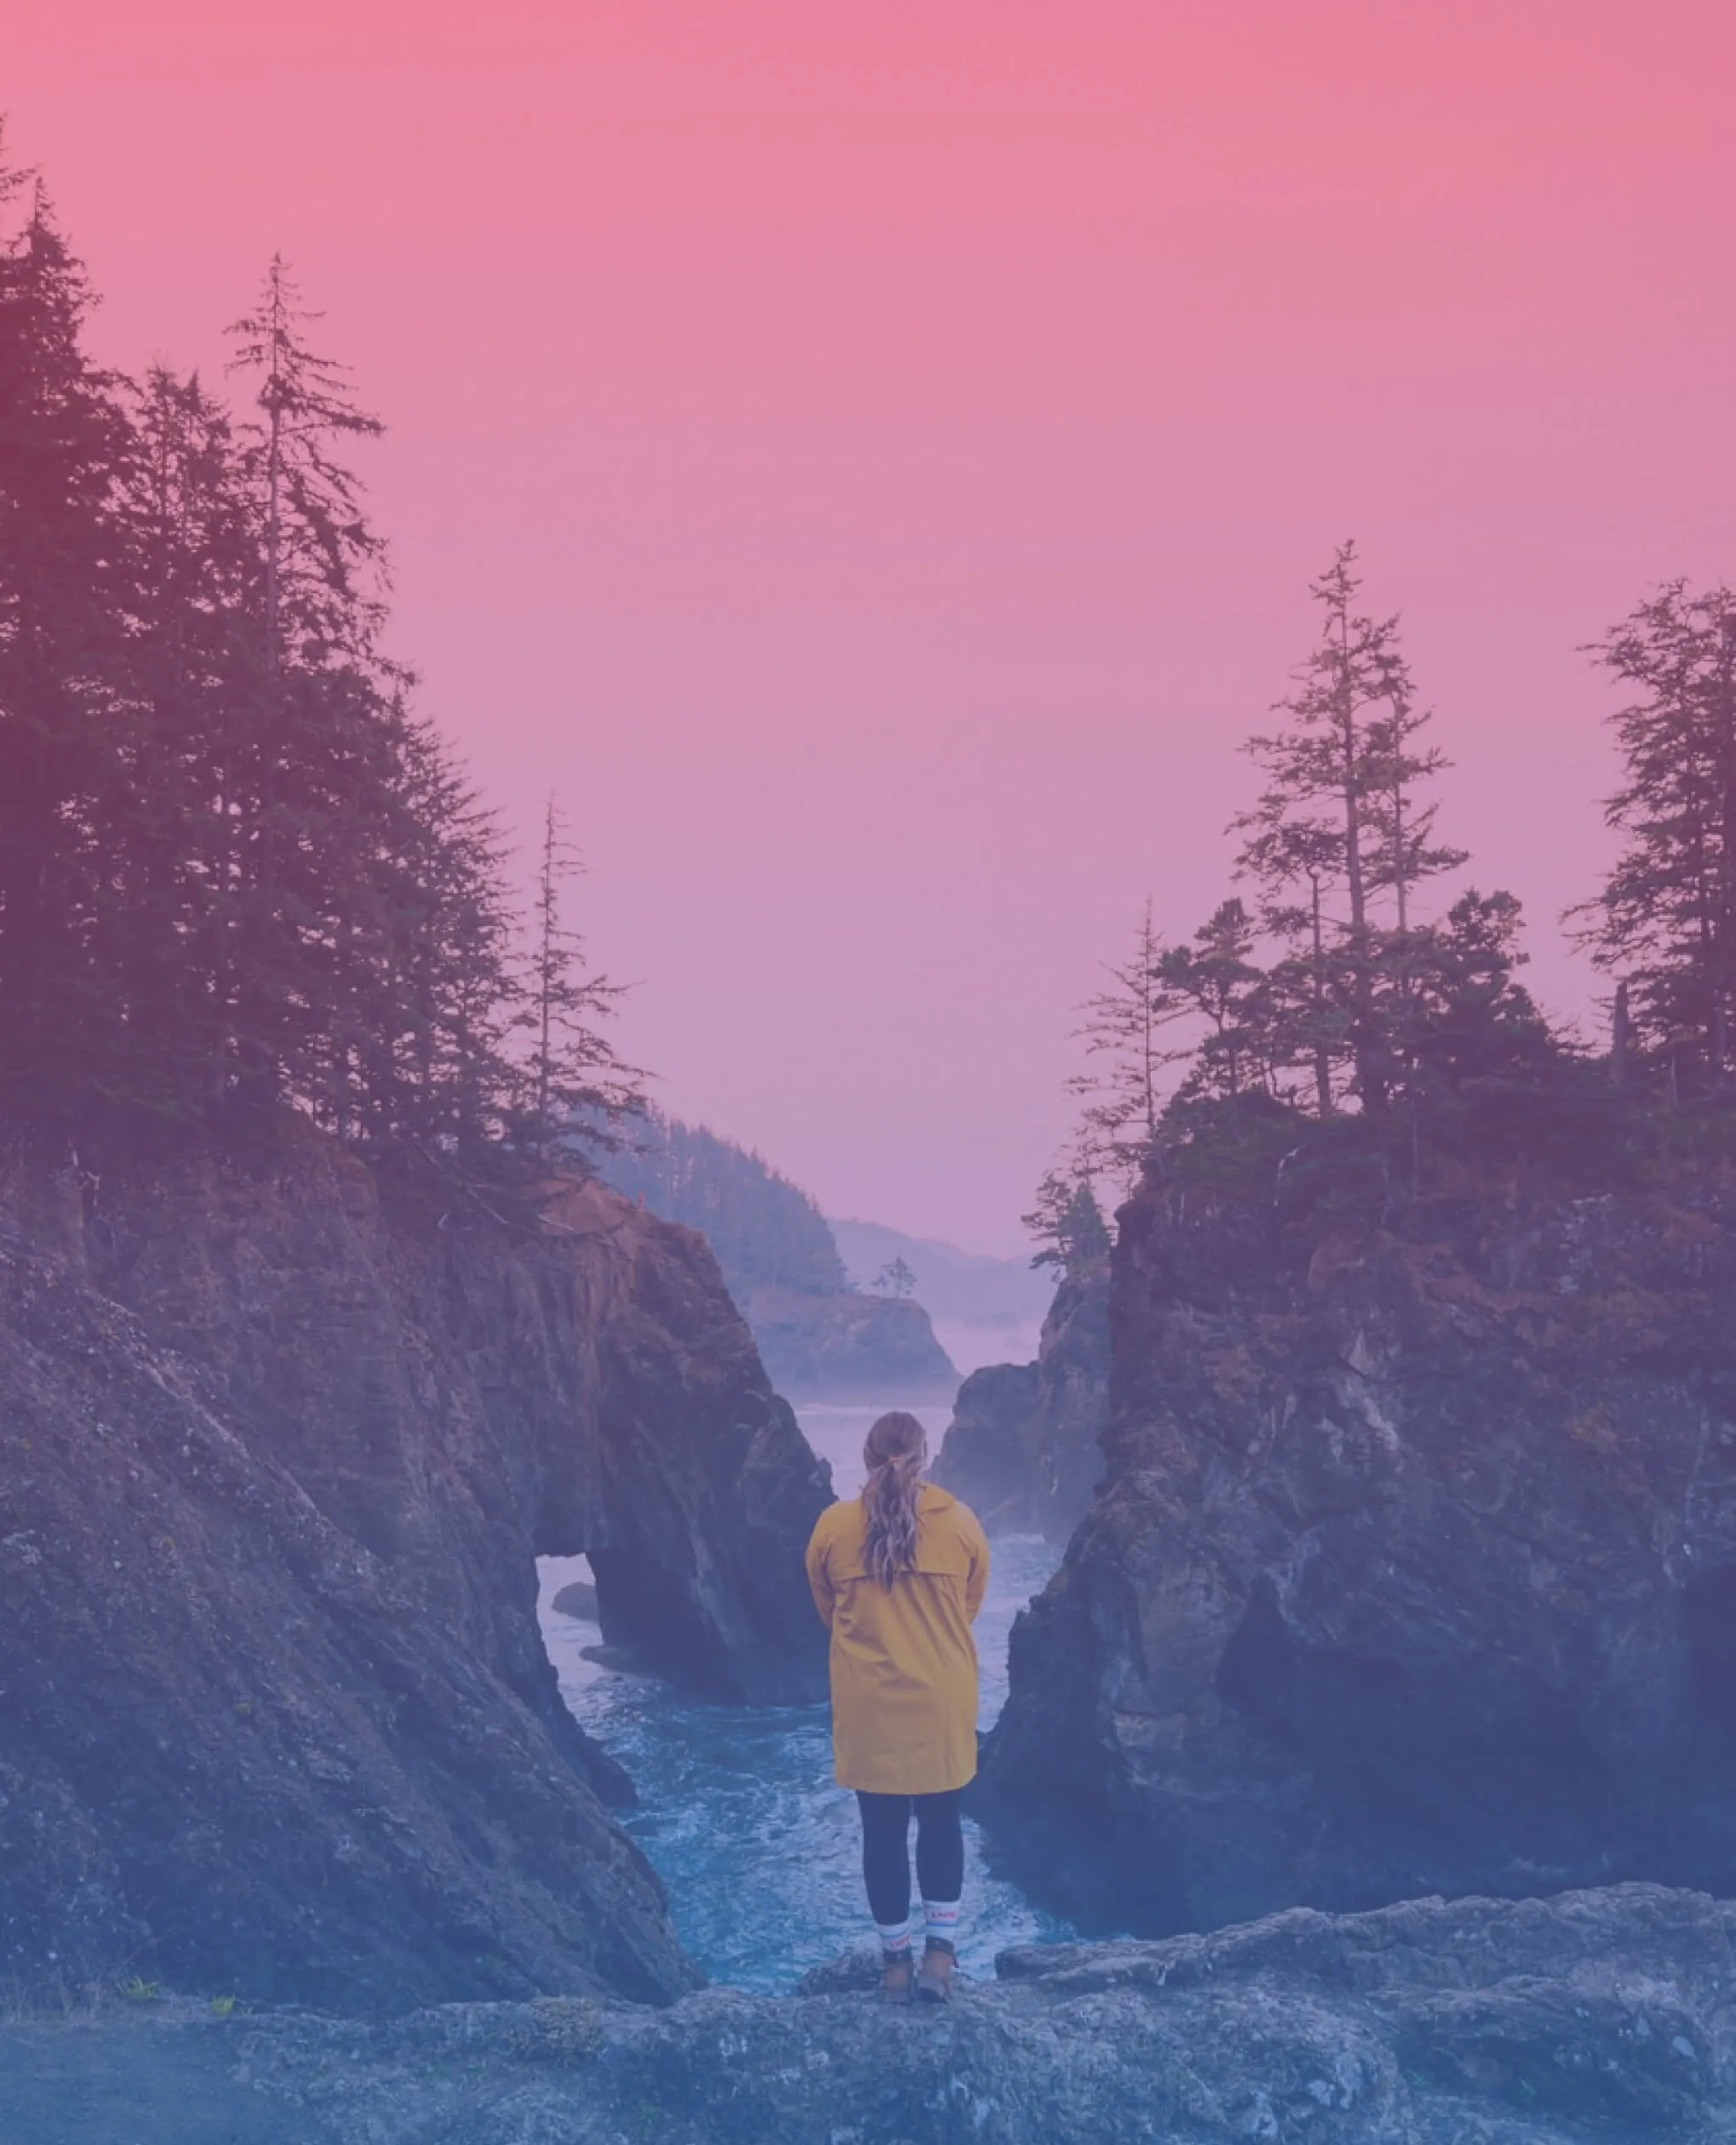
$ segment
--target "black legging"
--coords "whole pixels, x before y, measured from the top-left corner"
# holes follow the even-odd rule
[[[917,1873],[922,1897],[928,1902],[947,1902],[959,1901],[962,1890],[964,1855],[961,1815],[962,1788],[944,1793],[911,1796],[857,1791],[863,1826],[863,1868],[871,1914],[877,1924],[891,1928],[908,1918],[911,1902],[911,1872],[907,1837],[913,1809],[917,1821]]]

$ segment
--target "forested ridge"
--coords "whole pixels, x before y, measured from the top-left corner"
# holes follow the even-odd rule
[[[1610,720],[1622,758],[1621,783],[1603,808],[1621,848],[1606,881],[1561,920],[1611,983],[1607,1046],[1596,1047],[1546,1017],[1522,984],[1522,907],[1510,893],[1465,883],[1469,855],[1437,831],[1437,779],[1448,764],[1402,644],[1398,620],[1365,610],[1355,546],[1346,544],[1311,591],[1320,629],[1268,731],[1248,741],[1259,786],[1233,824],[1236,888],[1193,931],[1171,938],[1146,905],[1128,954],[1082,1010],[1078,1124],[1027,1217],[1042,1261],[1082,1271],[1109,1250],[1103,1196],[1126,1194],[1149,1172],[1178,1189],[1249,1190],[1292,1212],[1327,1203],[1380,1207],[1499,1171],[1594,1189],[1637,1180],[1673,1163],[1726,1154],[1736,1130],[1736,592],[1671,581],[1653,592],[1585,654],[1625,695]]]
[[[528,904],[515,899],[502,832],[414,701],[414,675],[383,650],[389,575],[351,458],[381,426],[313,340],[316,325],[282,259],[272,260],[253,306],[233,324],[225,389],[159,363],[137,380],[94,365],[82,336],[94,295],[38,180],[0,161],[0,1112],[56,1130],[123,1123],[130,1131],[270,1120],[294,1109],[348,1142],[447,1156],[546,1158],[575,1110],[606,1143],[638,1092],[600,1027],[615,994],[563,921],[561,897],[576,865],[551,803]]]
[[[615,997],[562,913],[575,863],[552,804],[523,903],[500,827],[416,703],[414,674],[385,651],[388,565],[352,462],[381,427],[329,356],[280,258],[236,323],[221,383],[157,363],[136,379],[95,365],[83,339],[94,295],[37,179],[0,159],[0,1113],[60,1132],[121,1121],[131,1130],[270,1122],[288,1110],[367,1147],[538,1162],[615,1139],[642,1093],[605,1032]],[[1466,882],[1467,855],[1436,827],[1443,756],[1394,619],[1365,610],[1355,551],[1345,546],[1311,591],[1321,626],[1267,732],[1249,741],[1256,789],[1236,823],[1235,888],[1198,926],[1171,936],[1149,912],[1084,1015],[1077,1136],[1042,1185],[1031,1222],[1048,1257],[1076,1267],[1107,1247],[1100,1202],[1152,1166],[1185,1176],[1285,1172],[1288,1187],[1356,1179],[1389,1198],[1446,1170],[1516,1161],[1607,1177],[1693,1139],[1723,1140],[1736,1036],[1736,593],[1672,581],[1651,593],[1590,652],[1625,697],[1612,718],[1624,770],[1605,812],[1621,844],[1614,867],[1567,921],[1612,984],[1607,1047],[1594,1048],[1548,1020],[1525,989],[1519,903]],[[731,1199],[762,1243],[735,1262],[808,1288],[828,1285],[837,1255],[789,1199],[745,1175]],[[732,1164],[665,1144],[656,1197],[705,1205],[715,1233]]]
[[[705,1233],[737,1301],[745,1302],[756,1287],[772,1286],[819,1296],[845,1292],[850,1285],[829,1225],[808,1194],[755,1153],[708,1130],[652,1110],[638,1138],[611,1157],[603,1168],[608,1181],[661,1216]]]

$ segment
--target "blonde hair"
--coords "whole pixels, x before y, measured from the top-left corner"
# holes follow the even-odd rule
[[[905,1411],[892,1411],[879,1417],[868,1431],[864,1454],[867,1473],[860,1497],[866,1518],[864,1553],[869,1573],[888,1588],[900,1573],[911,1570],[915,1564],[921,1473],[927,1458],[926,1434],[919,1420]]]

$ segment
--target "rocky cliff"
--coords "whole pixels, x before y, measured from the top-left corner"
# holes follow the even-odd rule
[[[207,1156],[148,1171],[14,1163],[0,1196],[0,1974],[26,1986],[128,1972],[250,1994],[397,2006],[454,1995],[607,1988],[665,1998],[691,1983],[654,1875],[602,1806],[631,1789],[566,1714],[534,1622],[537,1554],[589,1553],[607,1635],[654,1667],[725,1696],[808,1699],[824,1688],[820,1638],[802,1595],[798,1553],[828,1484],[759,1364],[703,1242],[593,1185],[560,1191],[539,1228],[505,1226],[464,1196],[395,1206],[365,1167],[311,1139],[248,1170]]]
[[[913,1301],[851,1291],[820,1295],[762,1285],[747,1293],[744,1307],[767,1371],[779,1391],[797,1398],[892,1404],[951,1399],[958,1387],[958,1373],[934,1335],[928,1311]]]
[[[1111,1309],[1115,1367],[1106,1491],[1075,1536],[1060,1571],[1014,1633],[1009,1705],[990,1744],[983,1790],[998,1850],[1021,1878],[1096,1925],[1149,1931],[1214,1926],[1298,1903],[1345,1909],[1426,1892],[1518,1894],[1634,1877],[1736,1891],[1736,1201],[1705,1186],[1577,1199],[1494,1193],[1417,1199],[1361,1224],[1284,1215],[1273,1204],[1146,1190],[1122,1215]]]
[[[1063,1280],[1055,1292],[1042,1328],[1037,1360],[1031,1364],[996,1364],[974,1372],[962,1385],[933,1474],[973,1507],[991,1533],[1040,1532],[1052,1541],[1065,1542],[1089,1507],[1104,1476],[1100,1437],[1109,1416],[1109,1268],[1105,1261]]]
[[[660,2011],[579,1999],[451,2006],[385,2022],[338,2022],[304,2014],[220,2019],[164,2005],[161,2015],[60,2026],[0,2025],[0,2130],[33,2145],[614,2145],[641,2138],[667,2145],[1246,2145],[1247,2141],[1317,2141],[1319,2145],[1568,2145],[1643,2137],[1658,2145],[1704,2145],[1736,2135],[1736,2027],[1729,1982],[1736,1911],[1700,1896],[1638,1886],[1525,1903],[1416,1902],[1356,1919],[1293,1912],[1249,1928],[1159,1943],[1040,1947],[1003,1953],[993,1983],[964,1987],[944,2015],[894,2010],[877,1999],[872,1959],[821,1970],[789,1998],[708,1989]]]

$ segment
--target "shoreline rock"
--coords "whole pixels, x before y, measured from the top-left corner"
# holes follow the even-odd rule
[[[984,2145],[1243,2145],[1246,2140],[1322,2140],[1324,2145],[1571,2145],[1643,2136],[1658,2145],[1704,2145],[1736,2134],[1736,2012],[1729,1992],[1736,1905],[1647,1885],[1522,1902],[1419,1900],[1356,1918],[1294,1911],[1208,1937],[1017,1948],[939,2014],[893,2009],[877,1999],[872,1957],[836,1962],[784,1997],[711,1988],[660,2011],[581,1997],[455,2005],[374,2022],[278,2012],[217,2021],[193,2011],[0,2029],[0,2130],[38,2145],[112,2145],[113,2130],[79,2126],[65,2091],[69,2046],[86,2095],[127,2094],[128,2145],[184,2145],[190,2080],[230,2126],[209,2134],[254,2145],[608,2145],[653,2136],[663,2145],[937,2145],[964,2136]]]
[[[568,1713],[536,1625],[536,1555],[588,1553],[597,1576],[603,1639],[717,1696],[801,1700],[824,1689],[824,1647],[802,1584],[799,1553],[830,1484],[768,1380],[704,1243],[591,1183],[556,1190],[540,1229],[398,1204],[363,1164],[306,1132],[267,1165],[246,1170],[208,1153],[154,1169],[13,1169],[0,1184],[0,1973],[10,1990],[136,1975],[220,1993],[400,2009],[448,1997],[612,1989],[664,2001],[694,1984],[655,1873],[603,1806],[631,1800],[631,1782]]]
[[[1242,1922],[1293,1904],[1350,1912],[1420,1893],[1517,1895],[1631,1879],[1736,1890],[1736,1211],[1715,1186],[1577,1199],[1443,1193],[1360,1223],[1149,1187],[1123,1211],[1113,1279],[1114,1387],[1107,1488],[1073,1537],[1059,1571],[1014,1629],[1008,1704],[988,1742],[977,1803],[998,1866],[1087,1927],[1130,1926],[1146,1935]]]
[[[1033,1364],[989,1365],[971,1374],[962,1385],[934,1472],[935,1479],[971,1505],[991,1535],[1038,1532],[1052,1542],[1065,1542],[1094,1502],[1105,1469],[1100,1439],[1108,1421],[1110,1379],[1109,1269],[1107,1261],[1060,1282],[1042,1329],[1037,1359]]]
[[[936,1337],[928,1312],[917,1301],[858,1292],[814,1294],[762,1285],[751,1290],[743,1307],[768,1375],[779,1392],[797,1399],[873,1404],[892,1397],[911,1404],[951,1399],[959,1387],[958,1372]]]
[[[579,1621],[598,1623],[600,1616],[597,1593],[595,1585],[584,1581],[574,1581],[561,1587],[551,1599],[550,1607],[556,1612]]]

